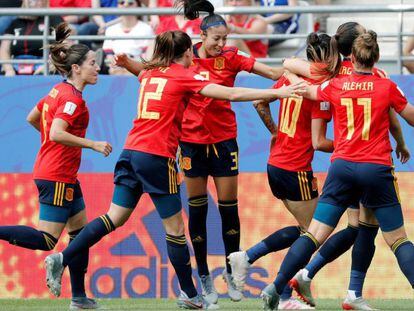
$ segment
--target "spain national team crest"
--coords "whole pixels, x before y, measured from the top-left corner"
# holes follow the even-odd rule
[[[312,191],[317,191],[318,189],[318,181],[316,177],[314,177],[312,181]]]
[[[70,201],[69,202],[73,201],[74,191],[74,189],[72,188],[67,188],[66,190],[65,197],[66,201]]]
[[[214,65],[214,69],[219,70],[223,70],[225,67],[225,59],[222,57],[217,57],[216,59],[215,57]]]
[[[182,169],[185,170],[190,170],[192,168],[191,163],[191,158],[189,157],[183,157],[182,160]]]

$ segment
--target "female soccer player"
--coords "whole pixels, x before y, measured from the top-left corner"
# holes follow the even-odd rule
[[[302,85],[295,85],[276,90],[260,90],[241,88],[231,88],[211,83],[201,76],[188,69],[193,59],[191,38],[183,31],[168,31],[157,36],[154,53],[151,60],[140,66],[144,69],[138,77],[141,83],[138,106],[138,113],[115,168],[115,187],[111,205],[107,213],[90,222],[70,246],[61,253],[50,255],[45,259],[48,285],[54,295],[59,295],[61,288],[61,277],[65,266],[71,263],[78,254],[95,244],[103,237],[125,223],[133,211],[144,191],[149,194],[162,220],[165,229],[168,254],[177,275],[182,290],[178,302],[179,307],[191,309],[210,307],[197,293],[192,280],[190,258],[184,231],[184,225],[181,213],[181,205],[175,161],[183,114],[189,97],[197,93],[205,96],[236,101],[246,101],[258,98],[268,100],[277,97],[288,97],[302,89]]]
[[[307,232],[294,242],[286,255],[276,279],[261,292],[265,309],[270,310],[277,309],[280,295],[286,285],[298,270],[308,262],[312,254],[328,237],[336,226],[341,216],[352,203],[361,201],[363,208],[372,210],[383,233],[384,239],[396,256],[400,267],[412,286],[414,286],[414,247],[407,237],[403,223],[403,218],[396,179],[395,179],[390,155],[391,147],[388,134],[389,124],[389,110],[392,108],[404,118],[410,125],[414,126],[414,107],[409,104],[403,94],[393,82],[373,75],[373,67],[379,58],[379,50],[375,32],[370,31],[359,36],[353,43],[351,60],[355,71],[351,75],[332,79],[319,86],[311,86],[307,96],[311,99],[329,101],[333,107],[335,136],[335,148],[325,184],[312,221]]]
[[[47,96],[41,99],[37,105],[32,109],[27,118],[28,122],[41,133],[41,147],[34,166],[33,177],[39,192],[40,211],[38,229],[26,226],[0,226],[0,239],[5,240],[14,245],[35,250],[53,250],[64,228],[69,231],[70,243],[87,223],[84,201],[80,185],[77,179],[77,174],[81,160],[81,148],[89,148],[108,156],[113,149],[109,143],[84,139],[89,120],[88,108],[82,96],[82,92],[87,85],[93,85],[97,83],[98,74],[100,69],[96,62],[95,53],[83,44],[76,44],[69,47],[65,41],[71,31],[67,23],[60,23],[56,30],[56,42],[50,46],[51,60],[58,72],[65,76],[66,80],[54,86]],[[94,309],[98,307],[95,301],[86,297],[84,283],[84,278],[88,264],[89,252],[85,248],[69,266],[72,289],[71,309]]]
[[[272,135],[271,149],[267,169],[269,184],[274,196],[282,200],[289,212],[295,217],[299,226],[291,226],[280,229],[246,251],[235,252],[229,255],[235,282],[239,289],[243,287],[249,266],[266,254],[287,248],[299,237],[301,232],[306,232],[316,207],[318,194],[317,181],[313,174],[311,163],[315,149],[327,152],[333,152],[333,141],[326,139],[326,124],[331,118],[328,103],[316,102],[302,98],[288,98],[281,101],[279,111],[279,126],[274,124],[271,114],[269,102],[256,102],[255,106],[264,123]],[[340,57],[336,49],[331,49],[331,36],[313,33],[308,36],[306,52],[308,60],[312,63],[324,63],[333,77],[338,71],[341,64]],[[288,286],[282,295],[280,309],[309,309],[310,307],[291,297],[292,290]],[[286,77],[282,77],[273,87],[277,88],[291,84]],[[317,83],[321,81],[306,79],[310,82]]]
[[[348,227],[331,236],[324,244],[316,255],[307,266],[296,275],[292,281],[291,285],[305,301],[314,306],[315,302],[310,289],[311,280],[322,267],[336,259],[354,245],[352,253],[352,266],[348,294],[343,304],[345,308],[351,308],[368,310],[372,309],[366,301],[362,297],[362,289],[366,274],[374,254],[375,250],[375,246],[374,242],[378,231],[378,223],[370,210],[364,209],[360,215],[357,202],[347,210],[348,214],[349,223]],[[338,77],[348,76],[353,72],[353,66],[351,60],[351,54],[352,44],[359,35],[366,32],[365,28],[357,23],[353,22],[348,22],[339,26],[335,36],[339,51],[343,57],[342,67],[339,72]],[[311,64],[299,59],[287,59],[284,64],[287,69],[295,73],[299,74],[312,78],[317,78],[324,75],[324,64]],[[408,150],[405,144],[400,125],[394,111],[390,109],[390,131],[397,143],[396,148],[396,154],[403,164],[409,159],[410,155]],[[385,72],[374,67],[373,70],[374,75],[383,78],[387,77]]]
[[[190,98],[189,105],[185,111],[182,127],[182,136],[180,140],[181,158],[181,166],[184,172],[189,204],[189,231],[194,250],[203,293],[209,301],[216,302],[218,298],[207,262],[207,224],[208,203],[207,188],[208,176],[212,176],[217,190],[218,206],[222,222],[222,236],[224,244],[226,265],[222,275],[227,285],[229,297],[234,301],[239,301],[244,297],[234,284],[231,274],[231,268],[226,259],[229,254],[240,249],[240,227],[237,196],[238,186],[238,154],[236,118],[229,101],[218,100],[196,95]],[[208,0],[194,1],[184,0],[180,2],[184,8],[184,15],[191,20],[198,17],[200,10],[209,14],[201,20],[201,42],[194,46],[194,70],[202,75],[212,82],[226,86],[233,86],[237,74],[242,71],[252,72],[276,81],[283,73],[282,68],[273,68],[258,62],[253,58],[233,47],[225,47],[229,29],[223,17],[214,13],[214,7]],[[199,105],[204,105],[205,109],[200,109]]]

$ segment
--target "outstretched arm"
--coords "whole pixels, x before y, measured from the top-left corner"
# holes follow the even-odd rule
[[[112,65],[124,68],[131,73],[137,76],[139,75],[142,70],[144,70],[144,65],[140,62],[133,60],[126,55],[127,54],[121,53],[123,54],[118,54],[113,57],[113,60]]]
[[[252,72],[263,77],[274,80],[278,80],[283,74],[284,72],[284,68],[282,67],[271,67],[265,64],[256,61],[253,67]]]
[[[395,150],[397,157],[403,164],[407,162],[410,158],[410,153],[406,145],[401,127],[401,125],[398,119],[394,110],[395,109],[390,109],[389,113],[390,125],[390,129],[389,129],[391,134],[395,140],[397,145]]]
[[[268,101],[260,100],[256,101],[254,101],[253,104],[259,116],[263,122],[266,127],[272,135],[276,135],[277,133],[277,125],[275,124],[271,114],[270,106]]]

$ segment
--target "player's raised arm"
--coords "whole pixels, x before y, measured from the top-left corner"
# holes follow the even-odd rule
[[[144,65],[140,62],[134,60],[128,57],[125,53],[120,53],[122,54],[116,54],[114,57],[111,65],[120,67],[124,68],[131,73],[137,76],[139,75],[142,70],[144,70]]]
[[[41,113],[36,105],[29,113],[26,118],[27,122],[28,122],[38,131],[40,131],[40,123]]]
[[[277,98],[296,97],[304,92],[305,88],[305,82],[300,82],[298,83],[276,89],[256,89],[236,87],[232,88],[223,86],[216,84],[210,84],[203,88],[200,92],[201,95],[208,97],[233,101],[240,101],[265,100],[271,101]]]
[[[254,73],[263,77],[273,80],[277,80],[283,75],[284,71],[285,71],[283,67],[272,67],[262,63],[256,61],[253,66],[252,71],[252,73]]]

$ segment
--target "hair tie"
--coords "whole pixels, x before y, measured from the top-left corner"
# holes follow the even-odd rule
[[[226,22],[224,21],[216,21],[211,23],[210,23],[200,27],[201,30],[206,31],[208,28],[222,25],[225,26],[226,26]]]

